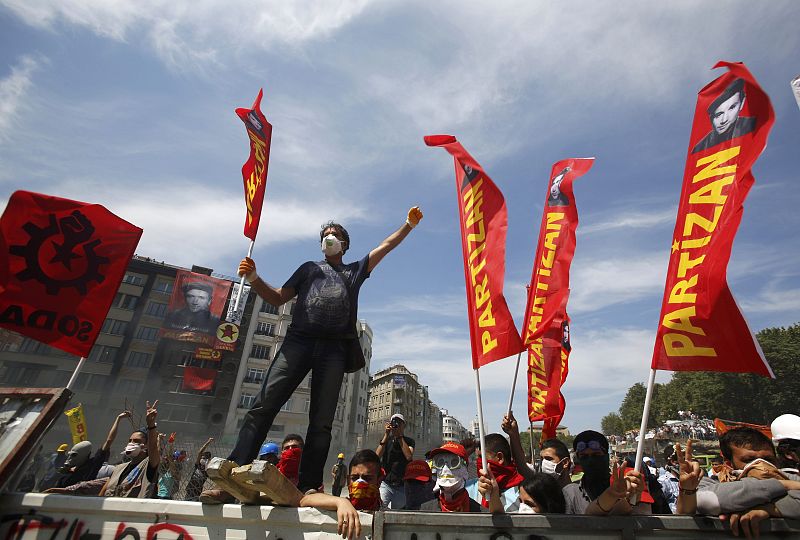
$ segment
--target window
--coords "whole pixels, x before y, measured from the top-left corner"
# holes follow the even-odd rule
[[[238,408],[242,408],[249,409],[254,405],[256,397],[254,394],[246,393],[242,393],[239,401]]]
[[[261,383],[264,379],[266,373],[266,369],[252,368],[248,368],[246,375],[243,382],[257,383]]]
[[[34,383],[40,373],[41,369],[37,367],[26,367],[25,365],[8,363],[4,378],[4,383],[10,386],[34,386]]]
[[[101,363],[113,363],[119,350],[118,348],[104,345],[95,345],[91,350],[87,358],[89,361],[93,361]]]
[[[110,334],[115,335],[123,335],[127,328],[127,322],[108,318],[105,320],[101,329],[101,332]]]
[[[172,293],[174,285],[174,281],[172,280],[158,279],[153,287],[154,291],[170,294]]]
[[[259,322],[255,333],[260,335],[275,336],[275,325],[271,323],[263,322]]]
[[[140,389],[140,381],[129,379],[120,379],[117,383],[117,392],[127,395],[137,394]]]
[[[148,341],[155,341],[158,337],[158,333],[159,329],[157,328],[145,326],[140,326],[137,331],[136,335],[136,339]]]
[[[145,311],[146,314],[151,316],[158,317],[164,317],[167,311],[168,304],[166,303],[152,301],[147,304]]]
[[[130,310],[134,310],[136,306],[138,300],[137,296],[120,293],[117,293],[113,302],[111,306],[123,309]]]
[[[310,399],[305,399],[304,403],[303,412],[308,412],[310,407]]]
[[[136,285],[140,286],[144,284],[145,278],[143,275],[136,274],[128,272],[127,271],[122,281],[129,284]]]
[[[149,367],[151,362],[152,357],[151,353],[142,352],[138,351],[131,351],[128,356],[126,364],[133,367]]]
[[[38,341],[28,338],[24,338],[19,348],[19,352],[43,355],[54,355],[58,354],[58,350]]]
[[[250,356],[254,358],[261,359],[268,359],[270,353],[271,347],[264,345],[253,345]]]
[[[282,425],[273,424],[270,429],[268,433],[282,433],[284,430],[284,426]]]
[[[91,374],[88,382],[86,386],[86,390],[96,392],[100,392],[105,388],[108,383],[109,377],[105,375],[95,374]]]
[[[283,411],[291,412],[292,408],[292,399],[290,398],[281,408],[280,410]]]
[[[267,302],[263,302],[261,307],[260,310],[261,313],[273,314],[277,315],[278,313],[278,308],[275,306]]]

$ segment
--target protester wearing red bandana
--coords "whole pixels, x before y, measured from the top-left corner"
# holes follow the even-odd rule
[[[295,485],[298,485],[299,477],[299,470],[304,444],[303,438],[299,435],[295,434],[290,434],[285,437],[282,444],[281,449],[282,450],[277,467],[280,472]]]
[[[446,442],[439,448],[431,450],[428,455],[437,478],[434,490],[436,498],[420,505],[420,511],[441,512],[485,512],[489,511],[471,498],[465,488],[467,477],[467,453],[462,445],[452,442]],[[487,483],[492,485],[487,479],[483,478],[485,488]]]
[[[489,464],[489,471],[497,482],[503,502],[503,507],[506,512],[516,512],[519,507],[519,486],[525,478],[518,471],[516,465],[511,458],[511,449],[507,440],[502,434],[492,433],[485,437],[486,458]],[[467,489],[471,497],[488,508],[489,504],[478,491],[479,483],[476,479],[467,483]],[[479,471],[484,468],[481,458],[477,458],[477,467]]]
[[[349,464],[348,487],[349,500],[356,509],[365,512],[371,512],[382,509],[379,487],[383,479],[384,474],[380,464],[380,458],[373,450],[365,449],[355,453]]]

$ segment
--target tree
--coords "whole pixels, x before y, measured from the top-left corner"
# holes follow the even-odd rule
[[[612,412],[601,418],[601,429],[603,434],[608,435],[616,434],[619,435],[623,434],[625,430],[622,418],[618,413]]]

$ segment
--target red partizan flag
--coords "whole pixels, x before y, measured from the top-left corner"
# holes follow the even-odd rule
[[[563,416],[565,408],[565,401],[559,390],[567,377],[570,348],[569,339],[569,319],[566,309],[569,292],[569,272],[576,245],[575,232],[578,225],[578,216],[573,191],[573,181],[587,172],[593,166],[594,158],[572,158],[557,162],[552,167],[545,200],[538,241],[526,306],[524,341],[528,348],[528,378],[529,400],[528,410],[530,422],[544,420],[543,436],[555,437],[555,429]]]
[[[248,159],[242,168],[247,215],[244,227],[244,235],[254,241],[258,231],[265,190],[271,140],[272,126],[266,119],[260,109],[260,105],[264,89],[260,89],[259,93],[251,109],[237,108],[235,112],[245,124],[250,142],[251,151]]]
[[[734,238],[743,213],[743,203],[754,181],[750,169],[765,147],[768,135],[774,121],[774,113],[767,95],[742,63],[719,62],[715,67],[726,67],[730,70],[699,91],[679,206],[652,363],[653,370],[748,372],[775,377],[736,303],[726,281],[726,271]]]
[[[209,391],[213,389],[217,374],[217,370],[210,368],[201,368],[189,366],[185,366],[184,371],[183,388],[188,390],[205,391]]]
[[[95,341],[142,233],[141,229],[118,217],[102,206],[24,191],[16,191],[12,195],[0,221],[0,326],[76,355],[87,356]]]
[[[507,214],[503,195],[481,167],[452,135],[433,135],[424,137],[426,145],[443,147],[454,157],[464,265],[473,366],[474,369],[491,362],[521,352],[524,348],[503,295]]]

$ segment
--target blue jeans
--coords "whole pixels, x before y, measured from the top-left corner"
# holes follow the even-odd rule
[[[309,423],[300,465],[298,488],[303,492],[309,489],[318,489],[323,483],[323,470],[331,442],[331,431],[344,374],[347,349],[345,340],[312,338],[299,336],[290,330],[268,371],[257,400],[245,416],[236,444],[228,459],[242,465],[250,463],[257,457],[259,449],[264,441],[277,414],[308,373],[312,371]]]
[[[396,486],[392,486],[383,481],[380,485],[380,494],[383,506],[390,509],[399,510],[404,508],[406,501],[405,488],[403,484]]]

